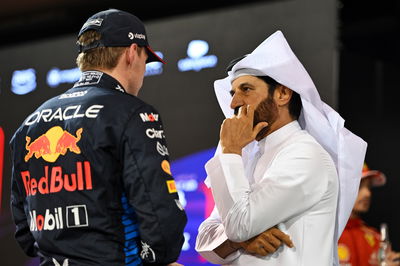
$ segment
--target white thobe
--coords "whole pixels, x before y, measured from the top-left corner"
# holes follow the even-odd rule
[[[293,121],[269,135],[258,143],[259,147],[259,155],[247,160],[236,154],[219,154],[206,163],[206,170],[211,182],[211,186],[216,206],[212,214],[200,225],[196,243],[196,249],[204,258],[213,263],[228,265],[259,265],[316,266],[333,265],[334,254],[336,247],[334,238],[336,211],[338,198],[338,178],[336,168],[330,156],[313,137],[301,129],[297,121]],[[234,252],[224,259],[220,258],[213,250],[229,238],[235,242],[245,241],[276,225],[292,238],[295,248],[282,246],[273,254],[261,257],[251,255],[241,250]]]

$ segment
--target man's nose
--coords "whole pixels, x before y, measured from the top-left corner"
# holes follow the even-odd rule
[[[236,94],[234,95],[233,95],[230,106],[233,110],[234,109],[243,105],[244,105],[243,98]]]
[[[362,187],[360,190],[362,193],[364,197],[371,197],[371,193],[372,195],[370,188],[366,186]]]
[[[368,197],[371,197],[372,193],[370,188],[369,187],[365,190],[367,191],[365,192]]]

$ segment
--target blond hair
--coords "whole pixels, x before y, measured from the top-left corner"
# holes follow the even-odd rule
[[[79,54],[76,60],[76,62],[81,71],[85,71],[95,69],[111,69],[115,68],[117,64],[120,57],[127,47],[98,47]],[[89,30],[81,35],[78,39],[78,43],[81,45],[87,45],[95,41],[100,40],[101,34],[93,30]]]

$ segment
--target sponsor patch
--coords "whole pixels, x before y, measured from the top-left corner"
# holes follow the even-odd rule
[[[141,39],[145,40],[146,38],[146,36],[144,34],[136,33],[129,32],[128,34],[128,38],[132,40],[135,39]]]
[[[44,122],[50,122],[54,120],[58,120],[60,121],[79,118],[96,118],[101,110],[104,106],[102,105],[93,105],[89,107],[85,110],[81,110],[81,105],[73,105],[71,106],[67,106],[62,108],[60,107],[55,110],[51,109],[43,109],[39,111],[32,113],[26,120],[24,124],[27,125],[31,125],[35,123]]]
[[[78,97],[82,97],[82,96],[86,95],[87,91],[86,89],[85,91],[81,91],[70,93],[65,93],[61,95],[60,95],[59,99],[72,98]]]
[[[161,144],[161,143],[157,141],[156,148],[159,154],[163,156],[169,155],[169,154],[168,150],[166,146]]]
[[[163,160],[161,164],[161,166],[164,172],[165,172],[170,175],[172,175],[171,173],[170,164],[167,160]]]
[[[69,261],[68,259],[64,259],[61,265],[55,258],[52,258],[52,260],[54,264],[54,266],[69,266]]]
[[[149,113],[151,114],[145,113],[141,113],[139,114],[143,122],[157,122],[159,117],[159,114]]]
[[[147,262],[151,263],[156,261],[156,258],[155,253],[150,246],[145,242],[141,241],[142,247],[142,249],[140,253],[140,257]]]
[[[57,207],[50,209],[45,209],[44,213],[41,213],[36,210],[29,211],[30,223],[30,231],[45,231],[62,230],[66,228],[83,227],[89,226],[87,211],[86,205],[73,205],[75,206]]]
[[[77,144],[81,138],[83,128],[79,128],[76,132],[76,136],[63,129],[59,126],[56,126],[51,128],[44,134],[40,136],[31,142],[31,138],[28,136],[26,136],[26,143],[25,147],[28,152],[24,159],[27,163],[34,155],[36,159],[42,158],[42,159],[48,162],[55,162],[60,155],[65,155],[69,151],[80,155],[81,151]]]
[[[97,26],[101,26],[101,25],[103,21],[103,19],[101,18],[97,18],[93,19],[90,19],[84,24],[82,28],[83,28],[93,25]]]
[[[72,206],[67,206],[66,209],[66,224],[68,228],[81,227],[87,227],[88,225],[88,218],[86,205],[76,205]]]
[[[349,260],[350,258],[350,252],[347,246],[343,244],[339,244],[338,247],[338,254],[339,260],[344,262]]]
[[[125,92],[123,88],[119,85],[118,85],[114,88],[117,90],[123,92]]]
[[[177,190],[176,185],[174,180],[168,180],[166,181],[169,193],[177,193]]]
[[[373,234],[369,233],[365,233],[364,236],[364,237],[367,242],[371,247],[375,246],[375,239]]]
[[[83,72],[79,81],[74,84],[74,87],[92,85],[94,85],[99,83],[103,74],[102,72],[96,71],[86,71],[84,72]]]
[[[178,199],[175,199],[175,202],[178,208],[182,211],[184,210],[184,209],[181,203]]]
[[[149,138],[154,139],[154,138],[163,139],[165,137],[164,134],[164,130],[157,130],[153,128],[149,128],[146,130],[146,134]]]
[[[45,195],[55,193],[62,191],[66,191],[71,192],[78,190],[92,190],[93,186],[92,184],[91,167],[88,161],[82,162],[76,162],[76,171],[71,173],[72,172],[65,173],[61,166],[44,166],[44,171],[43,175],[36,176],[31,176],[31,172],[29,170],[20,172],[21,177],[25,188],[26,196],[35,196],[36,194]]]

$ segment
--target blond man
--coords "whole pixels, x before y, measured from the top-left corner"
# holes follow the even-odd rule
[[[28,117],[16,132],[11,142],[13,153],[12,208],[16,229],[15,238],[28,256],[40,256],[41,265],[141,265],[151,264],[162,265],[175,264],[184,241],[183,230],[187,220],[185,212],[179,202],[174,180],[169,169],[169,156],[160,115],[154,108],[136,97],[143,83],[146,63],[155,61],[164,62],[150,48],[144,26],[136,16],[120,10],[110,9],[91,16],[79,32],[77,44],[79,49],[77,63],[82,72],[80,80],[68,91],[47,101]]]

